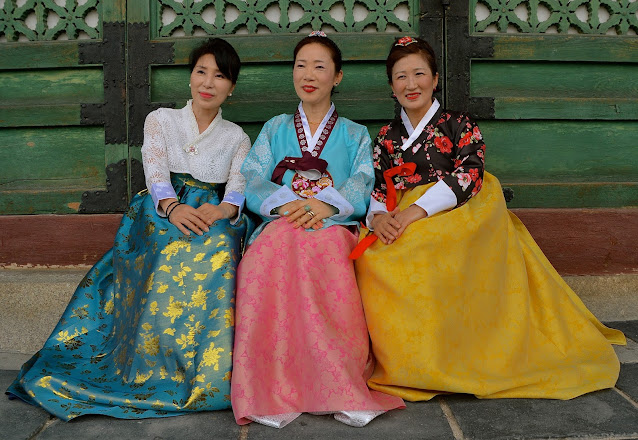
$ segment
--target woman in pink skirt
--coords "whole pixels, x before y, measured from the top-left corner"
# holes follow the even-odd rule
[[[247,179],[246,196],[248,208],[262,217],[264,222],[251,238],[252,242],[238,268],[236,325],[231,397],[235,418],[240,425],[254,421],[280,429],[302,413],[333,414],[338,421],[354,426],[363,426],[387,410],[404,407],[402,399],[368,389],[366,382],[372,366],[367,329],[352,262],[347,257],[357,243],[357,221],[365,215],[374,178],[371,155],[371,141],[366,127],[338,116],[331,99],[332,92],[342,79],[341,53],[336,44],[321,32],[315,32],[298,43],[294,51],[293,81],[300,103],[295,113],[276,116],[266,123],[242,167],[242,173]]]

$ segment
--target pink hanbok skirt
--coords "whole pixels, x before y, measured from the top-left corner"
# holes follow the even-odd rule
[[[355,411],[380,411],[405,407],[402,399],[369,389],[365,383],[371,372],[369,338],[352,261],[347,257],[357,243],[357,236],[341,225],[310,232],[294,228],[283,218],[269,224],[250,247],[241,261],[238,270],[238,278],[231,400],[235,418],[239,424],[250,423],[246,416],[265,416],[289,413]]]

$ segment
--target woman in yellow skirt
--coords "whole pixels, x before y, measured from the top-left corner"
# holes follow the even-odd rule
[[[499,181],[484,170],[485,145],[479,128],[466,114],[442,110],[432,95],[439,78],[435,57],[428,43],[418,38],[402,37],[392,47],[386,63],[389,82],[402,109],[400,117],[381,129],[374,146],[375,185],[367,222],[372,231],[355,249],[356,271],[377,364],[368,384],[372,388],[412,401],[427,400],[440,393],[469,393],[481,398],[546,398],[567,399],[615,385],[620,365],[611,344],[625,344],[624,334],[601,324],[555,271],[522,223],[506,207]]]

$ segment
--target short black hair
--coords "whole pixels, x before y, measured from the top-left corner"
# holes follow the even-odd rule
[[[215,58],[216,63],[221,73],[234,84],[236,84],[241,66],[241,61],[236,51],[229,43],[222,39],[218,38],[211,38],[206,41],[191,51],[189,58],[189,66],[192,73],[199,59],[206,54],[212,54]]]

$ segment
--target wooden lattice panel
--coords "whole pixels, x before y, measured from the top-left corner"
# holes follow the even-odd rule
[[[16,41],[47,41],[63,39],[73,40],[80,39],[99,39],[101,35],[100,11],[101,7],[100,0],[28,0],[24,1],[16,0],[0,0],[0,38],[9,42]]]
[[[628,35],[636,35],[638,31],[638,1],[634,0],[474,0],[475,10],[473,28],[474,32],[519,33],[562,33]]]
[[[309,29],[322,29],[327,31],[340,33],[369,31],[378,32],[413,32],[416,27],[415,21],[418,8],[418,0],[327,0],[319,1],[297,0],[180,0],[153,0],[153,5],[159,26],[156,30],[156,37],[169,37],[177,35],[191,36],[200,33],[224,35],[239,33],[268,33],[272,34],[293,33]]]

